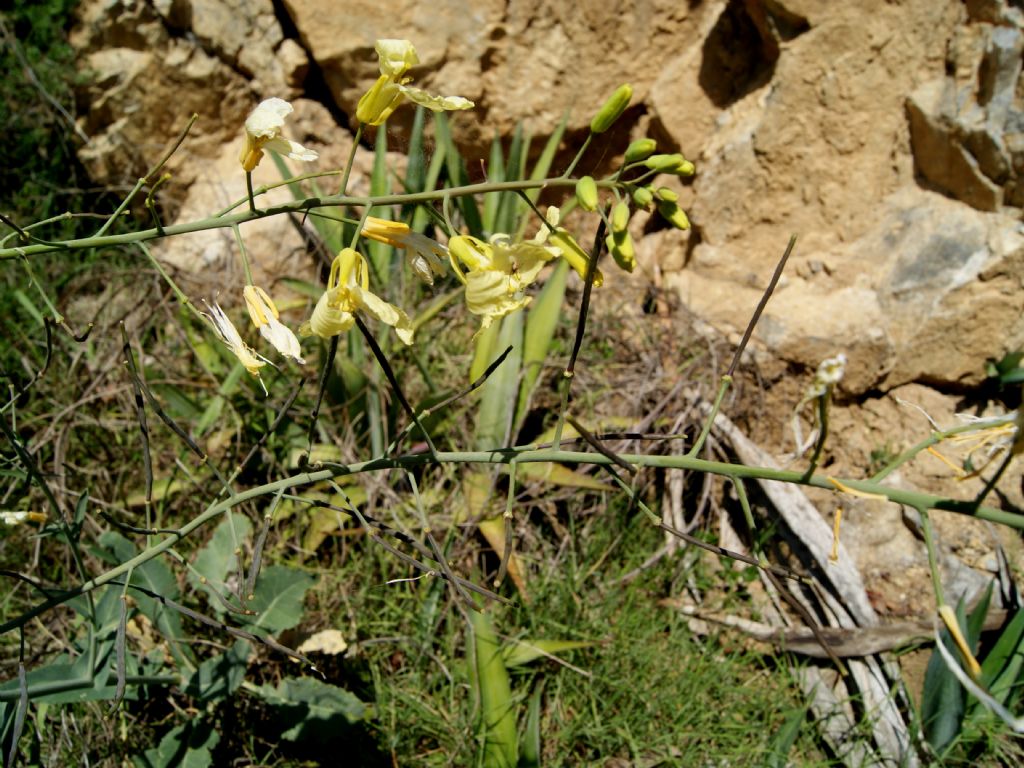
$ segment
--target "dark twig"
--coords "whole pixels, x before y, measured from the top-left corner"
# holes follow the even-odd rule
[[[370,331],[360,317],[356,314],[355,319],[356,325],[364,337],[401,405],[411,419],[421,431],[432,455],[436,456],[436,449],[428,432],[423,426],[414,410],[406,398],[388,360]]]
[[[600,453],[631,474],[635,474],[637,468],[615,453],[584,427],[572,416],[567,414],[566,419],[570,425],[574,428],[585,441]]]
[[[743,352],[763,311],[771,297],[797,241],[796,235],[792,235],[785,251],[777,265],[769,284],[761,298],[749,322],[728,369],[725,375],[732,378],[738,365]]]
[[[308,449],[306,457],[308,461],[308,453],[312,452],[313,439],[322,404],[326,389],[327,382],[333,367],[339,343],[339,337],[335,336],[330,339],[328,347],[328,352],[324,367],[320,378],[317,399],[313,410],[311,414],[311,421],[307,436]]]
[[[145,488],[145,513],[147,525],[151,522],[153,482],[152,460],[150,446],[149,431],[140,381],[140,376],[136,366],[125,323],[120,323],[123,342],[124,362],[128,369],[131,377],[142,446],[142,454]]]

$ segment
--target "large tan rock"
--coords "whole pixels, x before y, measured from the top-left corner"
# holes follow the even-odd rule
[[[346,4],[343,14],[328,0],[284,0],[307,49],[322,68],[337,105],[351,116],[360,97],[379,75],[373,42],[381,37],[410,39],[416,46],[422,64],[414,73],[418,85],[434,92],[463,96],[477,102],[476,118],[456,118],[457,136],[471,144],[488,143],[495,132],[508,135],[519,120],[532,134],[550,133],[568,110],[570,131],[585,127],[600,104],[620,83],[631,82],[640,101],[666,64],[700,42],[696,29],[706,12],[704,5],[648,0],[623,8],[595,0],[573,3],[553,3],[534,0],[515,2],[448,0],[427,4],[406,0],[384,3],[360,1]],[[400,122],[404,116],[398,112],[392,122]]]

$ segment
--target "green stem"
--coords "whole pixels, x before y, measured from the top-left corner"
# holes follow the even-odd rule
[[[252,273],[251,266],[246,247],[242,238],[239,227],[236,225],[232,227],[234,236],[239,248],[246,282],[247,285],[255,285]]]
[[[686,455],[688,457],[696,457],[703,446],[710,431],[714,423],[715,419],[729,387],[733,379],[731,375],[727,374],[722,376],[720,386],[710,413],[700,434],[691,449]]]
[[[917,510],[920,516],[928,556],[929,568],[936,600],[936,605],[940,606],[945,604],[941,575],[936,544],[928,510],[918,506]]]
[[[362,133],[363,127],[361,122],[357,127],[348,159],[344,169],[344,173],[339,191],[339,195],[345,195],[347,192],[347,188],[355,158],[356,152],[358,148]]]
[[[592,133],[588,133],[587,137],[569,166],[560,178],[565,179],[569,178],[591,142],[594,134]]]
[[[287,489],[311,485],[336,477],[399,468],[417,467],[435,463],[462,464],[490,464],[558,462],[573,465],[611,466],[616,463],[609,457],[596,453],[512,447],[487,451],[445,452],[408,454],[396,457],[382,457],[351,464],[330,464],[321,469],[301,473],[243,491],[211,505],[176,531],[131,559],[59,595],[0,625],[0,635],[16,628],[53,607],[82,594],[90,592],[154,558],[212,519],[243,503]],[[836,491],[832,478],[820,475],[807,478],[803,472],[711,461],[676,455],[620,454],[622,459],[639,467],[681,469],[739,478],[766,479]],[[890,501],[922,510],[936,509],[955,512],[1024,530],[1024,516],[991,507],[975,507],[974,502],[881,485],[872,481],[840,478],[842,484],[857,491],[886,497]]]
[[[487,182],[446,189],[410,194],[392,194],[366,197],[332,196],[285,202],[256,212],[248,211],[226,215],[208,217],[200,220],[164,226],[162,233],[155,228],[115,235],[99,235],[56,242],[51,244],[35,243],[29,245],[0,249],[0,261],[40,254],[126,245],[177,235],[233,226],[270,215],[298,213],[313,209],[341,206],[359,206],[372,207],[385,205],[431,203],[447,198],[496,192],[550,188],[573,188],[576,182],[570,178],[500,182]],[[598,186],[616,186],[610,182],[598,182]]]

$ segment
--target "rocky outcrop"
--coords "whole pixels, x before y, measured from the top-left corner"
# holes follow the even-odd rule
[[[453,117],[454,132],[473,160],[495,133],[507,135],[519,121],[539,139],[569,113],[567,141],[576,143],[598,104],[622,81],[634,84],[635,104],[622,120],[623,130],[657,137],[665,150],[680,149],[698,164],[694,183],[678,188],[695,226],[689,238],[637,220],[642,280],[657,266],[688,308],[725,332],[738,336],[791,233],[799,235],[798,249],[754,339],[757,354],[812,368],[823,358],[844,350],[850,362],[843,388],[855,394],[918,380],[963,388],[979,382],[985,361],[1024,344],[1021,207],[1024,202],[1021,62],[1024,39],[1020,7],[1002,0],[867,0],[853,5],[811,0],[708,0],[697,4],[647,0],[622,8],[598,2],[560,4],[533,0],[346,3],[344,14],[323,0],[285,0],[281,5],[237,0],[98,0],[84,4],[74,41],[92,81],[82,94],[85,130],[93,138],[81,155],[98,182],[132,182],[159,156],[194,110],[201,119],[175,163],[168,194],[187,216],[203,215],[214,198],[188,189],[188,183],[229,188],[221,197],[239,194],[240,175],[232,166],[246,112],[263,97],[283,96],[299,104],[294,138],[322,152],[321,169],[341,165],[350,138],[343,123],[378,73],[373,46],[376,37],[409,37],[418,48],[422,64],[411,73],[422,88],[476,100],[477,110]],[[207,246],[170,246],[181,265],[213,263]],[[267,233],[267,247],[288,241],[290,225],[282,222],[280,234]],[[411,111],[398,111],[389,129],[400,132]]]

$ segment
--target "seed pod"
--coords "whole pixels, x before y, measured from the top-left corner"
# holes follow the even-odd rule
[[[611,226],[612,232],[617,234],[625,231],[628,225],[630,213],[629,205],[626,200],[622,200],[617,204],[613,210],[611,218]]]
[[[647,209],[653,200],[654,195],[651,187],[648,186],[636,187],[632,192],[632,197],[635,204],[640,208]]]
[[[656,140],[649,138],[642,138],[631,143],[627,148],[624,157],[624,162],[628,164],[644,160],[654,153],[657,147]]]
[[[632,95],[632,85],[625,84],[620,86],[602,106],[591,122],[590,129],[592,133],[597,134],[605,132],[622,114],[629,105]]]
[[[584,176],[577,182],[575,191],[577,200],[581,208],[586,211],[591,212],[595,211],[598,205],[598,193],[595,180],[590,176]]]
[[[690,223],[686,214],[675,202],[665,201],[660,201],[657,206],[659,214],[667,221],[675,227],[681,230],[688,230],[690,227]]]

